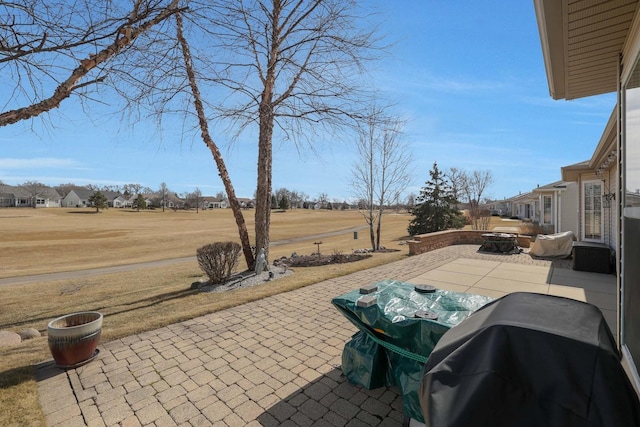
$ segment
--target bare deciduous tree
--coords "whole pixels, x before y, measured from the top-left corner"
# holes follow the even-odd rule
[[[146,187],[141,184],[135,183],[129,183],[131,184],[126,184],[122,185],[121,189],[124,194],[127,194],[132,196],[136,195],[145,194],[151,193],[152,191],[150,188]]]
[[[406,198],[406,208],[409,210],[413,208],[416,204],[416,197],[417,197],[415,193],[412,192],[408,194]]]
[[[162,211],[165,212],[165,208],[167,201],[168,192],[169,192],[167,185],[164,181],[160,184],[160,188],[159,190],[162,208]]]
[[[455,167],[451,167],[447,173],[445,174],[449,181],[451,185],[452,191],[455,198],[458,202],[461,200],[462,194],[462,188],[467,180],[467,176],[468,174],[464,171]],[[460,206],[455,206],[458,208]]]
[[[473,229],[482,229],[483,225],[480,221],[482,214],[480,203],[487,189],[493,182],[493,177],[490,170],[468,172],[463,170],[459,170],[452,168],[448,178],[452,181],[451,173],[455,170],[455,175],[457,178],[457,190],[458,194],[468,207]]]
[[[193,36],[192,69],[199,70],[198,85],[207,85],[199,97],[203,108],[196,112],[199,130],[207,120],[229,124],[231,136],[238,136],[249,127],[256,129],[258,136],[257,188],[255,206],[255,247],[264,249],[268,259],[274,135],[281,142],[293,141],[299,149],[303,145],[313,151],[318,135],[334,134],[357,119],[374,94],[366,85],[366,64],[380,52],[374,24],[367,7],[354,0],[191,0],[185,20],[185,40]],[[177,0],[134,0],[130,9],[123,9],[123,2],[88,0],[71,4],[82,4],[82,9],[70,7],[64,0],[18,0],[34,9],[27,11],[23,21],[42,16],[44,24],[14,34],[15,28],[0,16],[0,40],[18,40],[10,46],[0,45],[0,68],[3,60],[25,76],[16,85],[15,92],[31,87],[23,96],[26,106],[0,113],[0,126],[29,118],[58,107],[70,94],[83,94],[95,83],[107,81],[134,111],[147,107],[161,114],[179,111],[186,115],[183,94],[195,97],[191,77],[184,77],[184,48],[167,25],[167,17],[182,11]],[[250,259],[248,238],[229,179],[225,188],[238,225],[245,258]],[[57,41],[52,42],[48,21],[58,30],[69,22],[71,30]],[[213,154],[221,178],[228,174],[218,155]],[[208,146],[212,152],[218,149],[210,135]],[[40,87],[51,88],[53,93],[40,94]],[[204,115],[205,104],[212,111],[211,118]],[[48,7],[58,14],[50,17],[45,13]],[[46,53],[42,61],[34,60],[39,53]],[[163,211],[167,201],[163,192]],[[13,3],[0,5],[10,9]],[[53,80],[41,83],[49,75]],[[50,55],[59,55],[60,61]]]
[[[374,108],[360,129],[357,144],[358,155],[356,163],[352,166],[352,187],[355,197],[362,201],[359,208],[369,227],[372,250],[380,250],[382,216],[384,211],[385,205],[398,198],[401,193],[407,188],[411,177],[411,157],[408,146],[401,138],[402,122],[396,119],[390,119],[384,115],[384,109]]]
[[[215,105],[216,119],[226,119],[237,135],[255,124],[258,132],[258,153],[255,222],[255,247],[264,249],[268,260],[270,238],[269,234],[272,186],[273,143],[274,133],[279,141],[292,141],[299,147],[304,144],[312,150],[315,136],[340,129],[359,114],[370,93],[366,88],[364,64],[374,58],[376,51],[376,28],[368,19],[367,12],[358,11],[359,2],[349,0],[233,0],[222,2],[199,2],[194,0],[190,4],[190,19],[205,32],[201,46],[204,50],[192,56],[203,63],[202,80],[213,84],[215,90],[226,90]]]
[[[220,191],[216,193],[215,197],[220,200],[223,201],[228,201],[228,199],[225,193],[226,192]]]
[[[70,191],[78,188],[83,188],[72,183],[63,183],[65,184],[60,184],[56,186],[54,186],[54,188],[62,198],[66,197],[70,192]]]
[[[189,44],[184,36],[182,16],[178,13],[176,16],[177,36],[180,44],[186,71],[193,98],[194,105],[197,115],[203,141],[212,154],[228,197],[228,200],[236,221],[242,249],[248,269],[253,269],[255,262],[255,255],[251,247],[245,220],[242,213],[242,209],[237,197],[224,161],[222,154],[217,145],[211,136],[199,88],[196,79]]]
[[[196,213],[199,213],[199,209],[202,202],[202,191],[197,187],[193,192],[187,192],[183,194],[183,199],[185,202],[185,208],[190,209],[196,208]]]
[[[317,200],[318,205],[320,209],[324,209],[327,208],[329,201],[329,197],[327,193],[323,192],[318,195]]]

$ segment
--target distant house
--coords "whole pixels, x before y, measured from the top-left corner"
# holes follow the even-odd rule
[[[86,207],[90,206],[89,199],[93,194],[95,192],[86,188],[75,188],[70,190],[68,194],[63,198],[62,203],[62,207]]]
[[[56,190],[50,187],[44,187],[35,194],[30,193],[28,190],[20,186],[0,185],[0,207],[34,207],[38,208],[49,207],[60,207],[62,198]]]
[[[58,192],[54,189],[50,187],[46,187],[43,191],[36,196],[36,207],[60,207],[62,198]]]
[[[79,187],[71,190],[69,192],[62,200],[62,206],[67,207],[76,207],[80,208],[85,207],[91,207],[92,204],[89,200],[97,191],[86,188]],[[104,191],[100,191],[106,198],[108,207],[122,208],[128,206],[128,197],[118,192]]]
[[[165,208],[174,209],[180,209],[184,208],[185,204],[184,200],[183,200],[174,194],[165,194],[164,200],[160,194],[156,200],[156,202],[160,208],[164,205]]]
[[[492,215],[507,216],[511,216],[512,208],[512,199],[510,198],[506,199],[501,200],[491,201],[486,204],[487,209],[491,212]]]
[[[124,203],[123,207],[128,208],[132,208],[137,200],[138,196],[137,194],[133,195],[125,195],[123,196],[125,200]]]
[[[185,205],[185,201],[180,198],[173,193],[167,193],[163,195],[159,192],[144,195],[147,208],[162,208],[164,204],[164,208],[174,209],[183,208]],[[134,200],[138,197],[136,195],[133,200]]]
[[[557,181],[553,183],[535,188],[533,192],[538,198],[537,204],[538,210],[536,213],[537,223],[542,226],[544,232],[548,234],[572,231],[577,238],[578,234],[578,185],[574,182]]]
[[[227,208],[228,206],[227,202],[223,199],[218,198],[214,197],[205,196],[200,199],[200,208],[205,210],[210,209],[214,209]]]
[[[252,208],[256,205],[255,204],[253,199],[245,198],[239,198],[237,199],[241,207],[246,209],[251,208]]]
[[[530,220],[533,222],[537,222],[537,213],[539,210],[539,202],[536,196],[532,191],[528,193],[520,194],[511,198],[511,211],[513,216],[516,216],[522,220]]]
[[[106,197],[108,207],[122,208],[126,200],[121,193],[117,192],[109,191],[100,191]]]
[[[5,186],[2,186],[3,188],[0,188],[0,207],[14,207],[15,205],[15,196],[12,192],[8,192],[8,191],[4,189]]]

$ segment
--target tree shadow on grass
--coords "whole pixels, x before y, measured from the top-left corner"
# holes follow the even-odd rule
[[[74,214],[97,214],[101,212],[91,211],[68,211],[65,213]]]
[[[33,367],[30,365],[13,368],[0,372],[0,390],[4,389],[8,389],[16,386],[20,384],[34,379],[34,374]]]

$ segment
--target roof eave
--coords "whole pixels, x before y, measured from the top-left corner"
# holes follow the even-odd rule
[[[540,37],[542,51],[550,94],[550,96],[555,100],[565,99],[565,65],[564,60],[565,56],[563,26],[562,2],[555,0],[534,0],[534,4]]]

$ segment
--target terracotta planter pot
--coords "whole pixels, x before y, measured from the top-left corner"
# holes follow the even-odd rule
[[[50,350],[55,362],[59,367],[68,368],[79,366],[92,360],[97,354],[97,346],[99,342],[102,328],[103,316],[100,312],[80,312],[63,316],[53,320],[48,325],[48,342]]]

